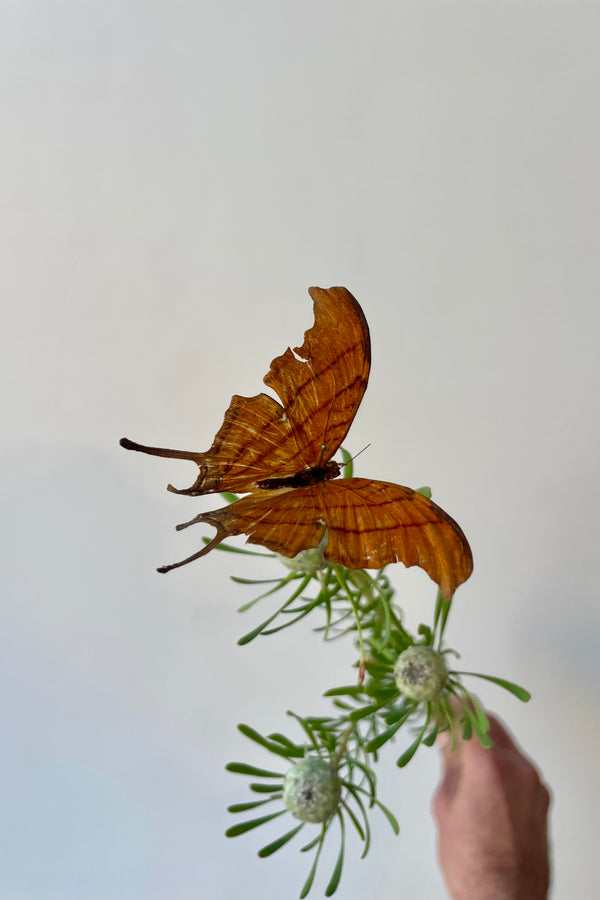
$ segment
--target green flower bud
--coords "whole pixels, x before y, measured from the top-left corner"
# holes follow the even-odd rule
[[[395,683],[402,694],[416,701],[428,701],[433,699],[442,689],[446,680],[448,672],[443,655],[428,646],[419,645],[410,647],[401,653],[397,659],[394,668]]]
[[[287,772],[284,782],[283,800],[287,808],[297,818],[305,822],[320,823],[327,821],[338,807],[341,795],[341,782],[333,765],[324,759],[313,757],[302,760]]]
[[[328,563],[324,558],[323,552],[328,543],[328,534],[326,532],[323,538],[316,547],[300,551],[297,555],[291,558],[276,553],[276,556],[285,566],[293,571],[309,574],[313,574],[327,567]]]

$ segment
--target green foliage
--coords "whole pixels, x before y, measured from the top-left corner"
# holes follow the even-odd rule
[[[304,759],[321,760],[320,769],[330,772],[341,795],[338,806],[324,822],[293,821],[293,826],[257,851],[260,857],[272,856],[304,830],[317,831],[299,850],[315,855],[299,896],[304,899],[312,888],[325,839],[332,832],[338,835],[340,849],[324,893],[330,897],[340,884],[345,854],[347,826],[355,831],[363,845],[362,857],[366,856],[371,845],[370,815],[375,808],[386,818],[395,835],[400,831],[397,820],[377,796],[377,780],[373,765],[378,762],[379,751],[406,729],[409,737],[395,764],[404,768],[423,745],[430,748],[441,731],[448,731],[453,747],[459,739],[477,738],[484,746],[491,746],[488,718],[475,696],[462,683],[463,676],[485,678],[525,702],[531,697],[525,689],[505,679],[479,673],[457,671],[450,663],[456,652],[445,646],[444,636],[453,600],[444,600],[438,592],[430,624],[421,622],[414,635],[405,628],[386,572],[355,571],[328,564],[316,550],[302,552],[293,560],[284,560],[286,571],[281,577],[264,580],[233,578],[236,583],[265,589],[257,597],[239,607],[243,614],[281,594],[273,609],[238,640],[240,646],[274,634],[309,616],[315,620],[314,631],[326,641],[348,638],[357,650],[354,681],[325,691],[332,704],[330,716],[301,716],[289,710],[300,738],[274,732],[264,736],[247,724],[237,726],[242,734],[276,758],[277,768],[265,769],[239,762],[228,763],[227,770],[252,778],[248,788],[262,797],[228,807],[233,814],[257,811],[274,803],[279,808],[229,827],[226,836],[238,836],[284,815],[295,817],[284,803],[285,776]],[[277,556],[219,545],[223,549],[253,556]],[[348,454],[342,450],[345,477],[352,473],[352,462]],[[400,672],[398,661],[402,653],[411,665]],[[432,672],[421,663],[432,661]],[[429,488],[420,491],[429,497]],[[236,496],[225,496],[230,503]]]

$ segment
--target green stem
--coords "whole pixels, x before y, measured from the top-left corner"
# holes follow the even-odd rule
[[[337,746],[333,761],[334,766],[337,768],[346,751],[348,740],[356,728],[356,723],[350,720],[344,731]]]
[[[443,637],[446,625],[450,613],[453,597],[446,601],[442,596],[441,591],[438,590],[434,615],[434,636],[437,630],[437,650],[441,650],[443,642]]]
[[[359,591],[365,594],[371,602],[376,603],[378,598],[380,605],[385,608],[384,617],[388,617],[393,623],[394,627],[402,637],[407,646],[413,645],[414,640],[405,630],[395,613],[390,602],[393,596],[393,590],[389,592],[383,589],[376,579],[369,575],[364,569],[350,572],[350,578]]]
[[[349,588],[341,566],[335,564],[334,568],[338,582],[345,593],[352,607],[355,618],[358,638],[360,663],[359,668],[359,685],[361,682],[361,674],[364,679],[364,668],[366,661],[366,657],[364,641],[360,617],[358,612],[358,608],[352,593]]]

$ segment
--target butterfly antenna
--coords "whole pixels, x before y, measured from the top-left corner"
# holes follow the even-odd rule
[[[369,443],[366,445],[353,456],[352,455],[348,461],[348,462],[352,462],[360,455],[372,445]]]

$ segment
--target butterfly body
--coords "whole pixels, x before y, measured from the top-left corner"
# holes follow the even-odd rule
[[[164,572],[204,555],[228,536],[246,534],[249,542],[260,544],[287,557],[317,546],[328,532],[324,558],[352,569],[379,568],[396,561],[424,568],[447,599],[472,572],[472,558],[469,544],[457,523],[431,500],[405,486],[362,478],[337,479],[341,466],[332,459],[346,435],[366,389],[370,367],[370,340],[367,322],[357,300],[343,287],[308,289],[314,303],[315,323],[305,334],[303,345],[274,359],[264,381],[278,395],[281,404],[265,393],[249,398],[234,395],[210,450],[204,453],[148,447],[123,438],[122,446],[154,455],[192,460],[199,466],[199,474],[191,488],[168,490],[193,496],[222,491],[249,494],[222,509],[200,514],[179,529],[200,522],[215,526],[216,536],[201,550],[181,562],[158,570]]]
[[[320,466],[308,467],[290,476],[269,478],[257,482],[257,487],[267,490],[287,487],[294,488],[306,487],[338,477],[341,470],[339,464],[333,461],[329,461],[325,466]]]

